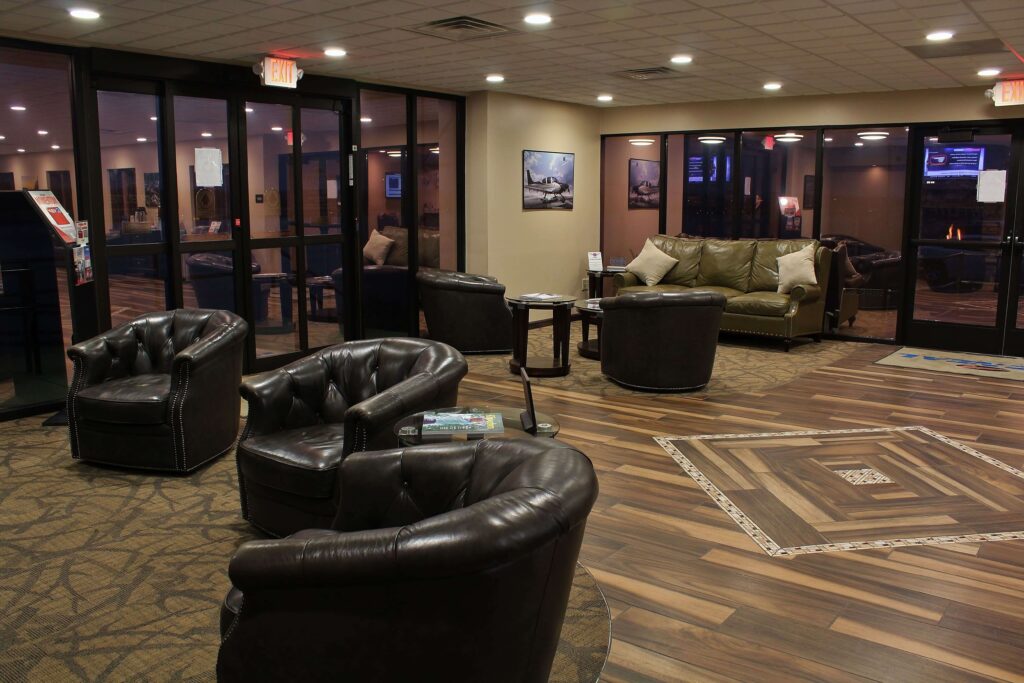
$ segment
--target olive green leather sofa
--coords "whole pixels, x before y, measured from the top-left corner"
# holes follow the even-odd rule
[[[832,252],[814,240],[733,240],[680,238],[658,235],[650,238],[656,247],[679,261],[657,285],[647,286],[635,275],[629,272],[616,274],[615,283],[619,293],[643,291],[707,291],[722,293],[727,299],[720,330],[780,338],[785,341],[787,350],[795,337],[811,336],[819,341],[824,325],[825,299],[824,289],[827,285]],[[779,280],[777,258],[804,248],[810,243],[816,246],[815,269],[818,286],[797,286],[788,294],[777,294]]]

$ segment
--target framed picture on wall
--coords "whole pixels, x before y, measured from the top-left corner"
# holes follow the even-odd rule
[[[658,209],[660,205],[660,162],[656,160],[629,159],[628,188],[628,209]]]
[[[522,150],[522,165],[523,191],[522,205],[524,210],[572,210],[574,197],[574,153]]]
[[[161,174],[157,172],[152,173],[143,173],[144,183],[145,206],[151,208],[159,208],[161,196]]]

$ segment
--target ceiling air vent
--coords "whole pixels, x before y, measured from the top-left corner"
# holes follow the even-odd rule
[[[992,54],[1006,52],[1006,48],[1000,39],[984,39],[972,41],[952,41],[948,43],[941,43],[905,46],[906,49],[918,57],[924,59],[937,59]]]
[[[406,28],[409,31],[457,42],[504,35],[512,33],[511,29],[501,25],[468,16],[458,16],[451,18],[433,21],[418,26]]]
[[[645,81],[679,77],[681,73],[663,66],[651,67],[632,69],[616,72],[616,75],[633,80],[638,80]]]

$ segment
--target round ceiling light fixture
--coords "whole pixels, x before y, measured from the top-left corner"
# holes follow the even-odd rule
[[[693,56],[686,54],[679,54],[674,56],[670,58],[671,63],[680,65],[689,64],[693,62]]]
[[[255,110],[251,107],[245,107],[245,112],[248,113],[253,113],[254,111]]]
[[[824,142],[832,142],[834,138],[830,137],[826,137],[822,140],[824,140]]]
[[[781,134],[775,136],[775,140],[782,142],[796,142],[803,139],[804,136],[801,134],[790,132],[785,133]]]
[[[725,136],[717,135],[706,135],[704,136],[698,136],[698,141],[704,144],[710,144],[714,145],[721,144],[725,142],[727,138]]]
[[[137,137],[136,140],[138,142],[143,143],[148,141],[149,140],[145,137]]]
[[[328,57],[337,58],[345,57],[347,55],[347,51],[345,49],[338,47],[329,47],[324,49],[324,55]]]
[[[85,8],[73,8],[69,10],[69,15],[76,19],[87,20],[96,20],[101,16],[97,11]]]
[[[432,147],[428,150],[433,154],[438,154],[441,152],[440,151],[439,147]]]
[[[861,142],[855,142],[854,145],[856,147],[863,147],[865,143]]]
[[[17,152],[20,153],[24,153],[26,150],[23,148],[17,148]]]
[[[976,73],[980,77],[985,77],[985,78],[998,76],[1001,72],[1001,69],[997,68],[983,68]]]
[[[386,156],[393,158],[398,158],[402,156],[402,152],[400,151],[388,151]]]
[[[873,141],[883,140],[889,137],[889,132],[885,131],[864,131],[856,133],[859,139]]]
[[[48,135],[48,131],[46,130],[39,130],[38,129],[37,134],[41,136],[45,136]]]
[[[150,116],[149,119],[151,121],[157,121],[159,117],[155,116]]]
[[[628,140],[630,144],[636,146],[650,146],[654,144],[655,140],[651,138],[632,138]]]
[[[777,91],[782,88],[782,84],[778,82],[768,82],[763,85],[763,89],[769,91]]]
[[[6,137],[4,135],[0,135],[0,141],[2,141],[6,140]]]
[[[940,42],[952,39],[955,35],[954,32],[946,30],[940,30],[926,34],[926,40],[934,42]]]
[[[602,94],[598,95],[596,99],[601,102],[610,102],[614,99],[612,95],[608,94]]]
[[[502,74],[491,74],[487,75],[485,80],[490,83],[500,83],[504,82],[505,78]]]
[[[60,149],[60,145],[54,144],[55,145],[51,145],[51,149],[55,150],[59,150]]]
[[[550,24],[552,20],[551,16],[545,13],[532,13],[524,16],[524,22],[533,25],[545,25]]]

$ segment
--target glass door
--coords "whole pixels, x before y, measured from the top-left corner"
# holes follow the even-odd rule
[[[925,129],[918,131],[914,146],[916,195],[912,217],[909,266],[914,278],[909,294],[906,342],[932,348],[1003,354],[1008,328],[1015,327],[1018,298],[1010,286],[1019,282],[1020,236],[1014,227],[1019,137],[1012,128],[986,127],[972,131],[951,133]]]

